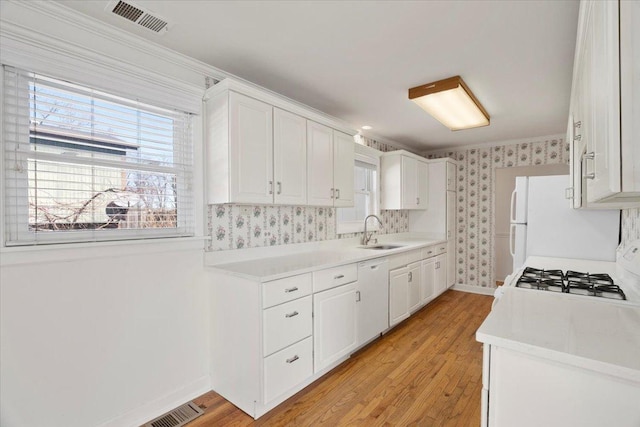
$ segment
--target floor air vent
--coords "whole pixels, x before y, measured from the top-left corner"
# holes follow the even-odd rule
[[[198,417],[204,413],[197,405],[192,402],[189,402],[151,421],[143,425],[142,427],[178,427],[182,426]]]
[[[107,5],[106,10],[144,27],[157,33],[167,32],[168,28],[168,22],[155,14],[136,5],[132,1],[112,0]]]

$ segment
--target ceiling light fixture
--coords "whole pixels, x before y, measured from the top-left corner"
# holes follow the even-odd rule
[[[453,77],[409,89],[409,99],[413,101],[444,125],[453,131],[490,125],[490,117],[460,76]]]
[[[372,127],[368,125],[363,125],[365,126],[360,127],[365,130],[369,130],[373,128]]]

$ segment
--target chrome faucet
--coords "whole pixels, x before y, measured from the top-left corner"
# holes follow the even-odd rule
[[[368,235],[367,230],[367,220],[371,217],[372,217],[376,218],[380,225],[381,226],[383,226],[383,224],[379,217],[373,214],[370,214],[365,218],[364,223],[364,234],[362,239],[362,243],[364,246],[368,245],[369,241],[370,241],[373,234],[373,232],[372,231],[370,235]]]

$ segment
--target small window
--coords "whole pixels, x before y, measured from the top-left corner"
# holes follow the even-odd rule
[[[364,219],[371,214],[379,215],[378,200],[379,189],[378,178],[378,170],[379,162],[378,157],[372,157],[360,154],[356,154],[356,159],[354,167],[354,207],[344,208],[337,208],[337,233],[342,234],[358,232],[364,231]],[[378,230],[379,224],[373,218],[368,226],[368,230]]]
[[[190,235],[193,229],[191,184],[193,164],[190,114],[163,109],[104,93],[90,88],[5,66],[4,75],[3,117],[4,123],[3,145],[5,173],[5,240],[7,245],[146,238]]]

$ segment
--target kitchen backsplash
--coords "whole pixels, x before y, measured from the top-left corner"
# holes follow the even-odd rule
[[[631,241],[640,239],[640,208],[636,208],[634,209],[626,209],[622,210],[621,242],[625,245],[631,242]]]
[[[457,209],[456,216],[457,229],[456,250],[456,283],[484,287],[496,287],[493,275],[494,239],[493,222],[495,169],[505,167],[541,165],[565,163],[569,162],[569,147],[561,137],[562,136],[542,140],[534,139],[528,142],[509,144],[497,144],[493,146],[455,150],[438,151],[426,153],[426,158],[436,158],[451,157],[458,161]]]
[[[209,205],[207,226],[211,237],[208,250],[213,251],[288,244],[356,237],[363,233],[336,234],[336,208],[300,206],[277,206],[224,204],[226,205]],[[399,233],[408,231],[408,210],[382,210],[380,216],[384,226],[377,234]],[[392,144],[377,141],[369,138],[361,137],[361,141],[366,145],[384,152],[397,150]]]

